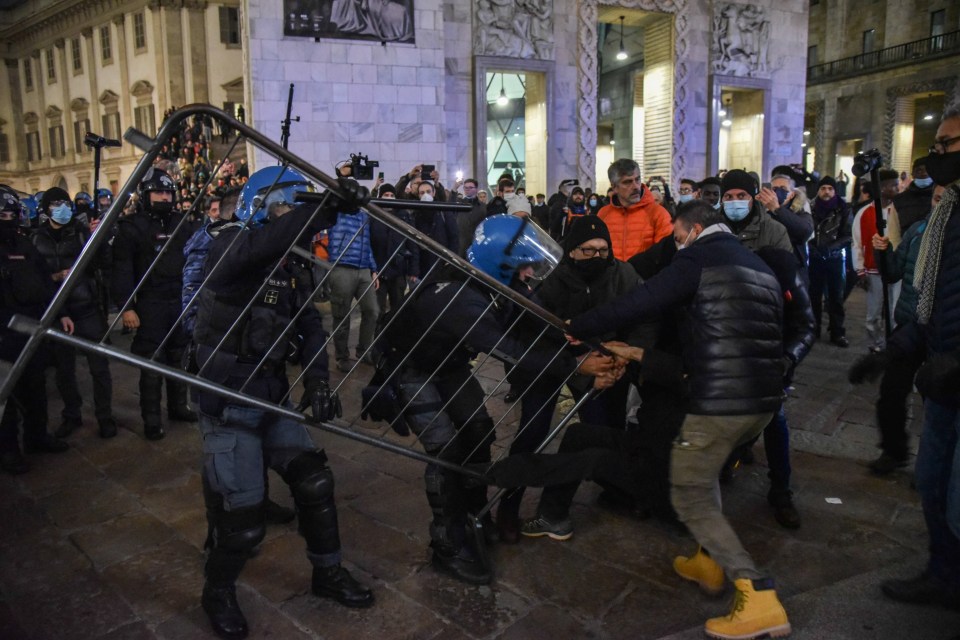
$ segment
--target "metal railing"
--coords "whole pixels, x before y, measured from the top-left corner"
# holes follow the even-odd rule
[[[960,30],[951,32],[866,53],[808,67],[807,84],[817,84],[854,76],[866,74],[916,63],[920,61],[960,54]]]

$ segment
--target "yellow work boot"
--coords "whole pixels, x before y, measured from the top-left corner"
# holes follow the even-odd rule
[[[698,583],[701,590],[707,594],[713,596],[719,595],[723,590],[724,582],[724,573],[721,567],[699,547],[696,553],[690,557],[679,556],[674,559],[673,566],[677,574],[686,580]]]
[[[791,628],[784,609],[776,595],[772,580],[753,580],[742,578],[734,581],[736,591],[733,606],[729,615],[710,619],[705,623],[705,631],[708,636],[728,640],[747,640],[766,635],[770,637],[785,637],[790,634]]]

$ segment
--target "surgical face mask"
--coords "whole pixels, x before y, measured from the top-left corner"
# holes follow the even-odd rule
[[[918,178],[913,180],[913,184],[914,184],[919,188],[924,189],[930,187],[933,183],[933,179],[929,177],[925,178]]]
[[[432,202],[434,199],[433,195],[429,193],[424,193],[420,195],[420,200],[424,202]]]
[[[720,211],[721,209],[721,205],[722,203],[718,201],[718,202],[712,205],[715,211]]]
[[[57,224],[62,225],[69,223],[73,215],[73,212],[69,204],[63,203],[51,209],[50,218]]]
[[[729,220],[736,222],[744,220],[749,215],[751,206],[751,200],[731,200],[722,202],[724,214]]]
[[[685,203],[693,200],[694,198],[693,194],[679,194],[678,197],[678,201],[681,203]]]
[[[790,193],[788,189],[782,187],[778,187],[773,190],[777,194],[778,204],[783,205]]]
[[[684,249],[689,246],[690,237],[693,232],[693,228],[688,233],[685,239],[682,243],[675,242],[676,249],[679,251]]]
[[[597,199],[595,198],[591,198],[589,201],[590,207],[598,205],[597,204]]]

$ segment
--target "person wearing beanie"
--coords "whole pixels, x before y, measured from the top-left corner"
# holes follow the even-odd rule
[[[399,309],[408,286],[412,288],[419,282],[421,253],[419,245],[408,239],[402,234],[371,216],[370,224],[371,245],[375,262],[382,267],[379,273],[380,285],[376,292],[379,311],[377,327],[382,327],[383,318],[387,311]],[[407,209],[392,209],[388,211],[398,219],[411,226],[415,226],[414,215]],[[387,182],[379,187],[378,198],[396,199],[396,188]]]
[[[814,234],[808,244],[809,258],[809,290],[815,322],[815,331],[818,338],[822,335],[821,325],[824,299],[829,320],[828,330],[831,343],[845,349],[849,344],[845,336],[845,313],[844,309],[846,268],[844,247],[850,240],[847,204],[836,193],[836,181],[825,175],[818,183],[818,191],[812,207]]]
[[[512,194],[506,198],[507,206],[507,213],[511,215],[522,217],[526,217],[531,215],[532,208],[527,198],[516,194]]]
[[[614,258],[610,252],[610,235],[607,226],[598,217],[585,215],[573,218],[562,244],[564,256],[557,268],[546,278],[536,293],[539,304],[561,318],[573,317],[624,294],[638,284],[640,278],[629,265]],[[510,455],[532,452],[547,435],[560,389],[555,380],[542,378],[530,381],[517,380],[518,386],[526,389],[521,398],[520,431],[510,450]],[[628,381],[622,377],[617,383],[589,401],[581,409],[579,415],[583,422],[592,425],[606,425],[622,432],[625,428]],[[521,487],[509,493],[501,500],[496,518],[501,540],[508,543],[517,541],[520,530],[519,512],[523,491]],[[577,376],[567,383],[578,399],[592,387],[592,379],[586,376]],[[621,340],[638,347],[637,331],[621,331],[608,334],[607,338]]]
[[[392,198],[396,198],[396,189],[393,184],[388,183],[384,183],[379,186],[377,194],[377,198],[381,198],[390,197],[390,196],[384,194],[392,194]]]
[[[552,237],[561,242],[574,219],[581,216],[588,215],[591,211],[587,208],[585,192],[581,186],[573,186],[565,205],[557,216],[552,218],[550,232]]]
[[[854,218],[852,233],[852,252],[853,264],[859,279],[858,284],[867,291],[866,326],[870,351],[876,353],[883,351],[886,342],[885,337],[883,305],[884,284],[872,245],[872,237],[878,233],[878,228],[874,204],[871,198],[857,212]],[[885,227],[882,236],[889,240],[891,248],[895,250],[900,243],[901,236],[899,220],[893,199],[899,194],[899,175],[895,170],[884,169],[879,171],[879,188],[883,219]],[[900,282],[888,286],[888,302],[890,306],[889,318],[893,318],[895,305],[900,289]]]
[[[793,249],[786,228],[769,214],[759,200],[759,186],[756,179],[745,170],[736,169],[726,172],[721,181],[723,220],[744,246],[754,252],[783,252],[793,257]],[[768,492],[768,501],[773,508],[775,520],[784,528],[799,528],[800,517],[793,502],[790,488],[789,431],[782,403],[764,430],[764,443],[769,462],[771,486]]]

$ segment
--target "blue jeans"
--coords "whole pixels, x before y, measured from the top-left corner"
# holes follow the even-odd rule
[[[960,408],[947,406],[927,399],[924,406],[924,425],[916,465],[915,476],[916,486],[921,496],[923,509],[930,539],[930,556],[928,571],[956,589],[960,587],[960,447],[957,440],[960,435]]]

